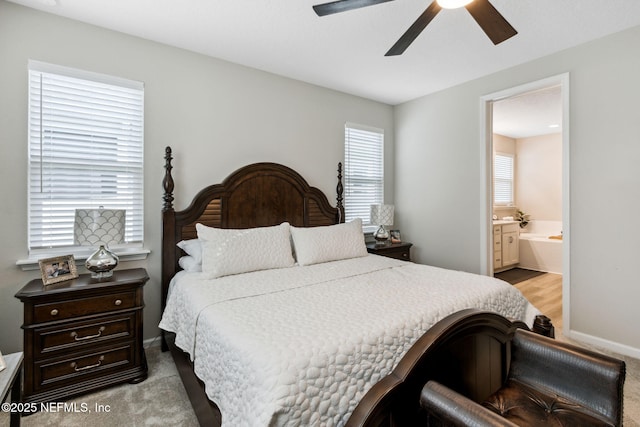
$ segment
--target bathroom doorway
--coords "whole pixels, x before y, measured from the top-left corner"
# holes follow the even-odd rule
[[[511,270],[517,276],[517,268],[523,268],[522,274],[526,276],[531,271],[544,271],[562,275],[563,327],[568,328],[570,268],[569,241],[570,237],[569,210],[569,130],[568,122],[569,94],[568,73],[491,94],[482,98],[482,113],[485,120],[483,131],[485,155],[483,169],[484,179],[483,199],[487,205],[483,220],[483,261],[488,275]],[[522,214],[530,221],[524,229],[519,226]],[[522,233],[523,240],[513,238],[514,229]],[[507,164],[506,171],[511,167],[512,174],[500,174]],[[494,164],[496,152],[498,161]]]

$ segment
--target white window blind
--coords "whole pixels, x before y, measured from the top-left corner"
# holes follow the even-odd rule
[[[514,158],[512,154],[496,153],[494,157],[494,205],[513,205],[514,201]]]
[[[346,222],[361,217],[366,231],[374,231],[375,227],[370,221],[370,204],[380,204],[384,202],[384,130],[348,123],[345,126],[345,164],[344,185],[345,191],[344,196],[345,216]]]
[[[141,246],[143,238],[143,125],[144,91],[142,83],[57,66],[34,61],[29,61],[29,196],[29,231],[28,241],[30,253],[45,252],[53,248],[74,247],[74,222],[75,208],[126,209],[125,245]]]

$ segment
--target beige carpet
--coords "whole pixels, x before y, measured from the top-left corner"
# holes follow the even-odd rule
[[[622,357],[622,359],[626,361],[627,367],[627,378],[625,383],[624,410],[624,425],[627,427],[640,427],[640,360],[627,357]]]
[[[61,426],[68,427],[92,427],[129,426],[133,427],[152,426],[168,426],[195,427],[199,425],[169,352],[163,354],[158,346],[146,350],[149,369],[149,378],[138,384],[124,384],[91,394],[85,395],[66,402],[75,404],[80,409],[84,403],[91,412],[75,412],[39,413],[23,417],[21,425],[28,427]],[[9,426],[8,414],[3,414],[0,426]],[[96,412],[96,405],[109,408],[109,412]]]
[[[80,408],[83,403],[92,411],[85,413],[62,412],[54,413],[39,413],[22,418],[22,425],[28,427],[59,426],[71,427],[150,426],[179,426],[183,427],[198,426],[198,423],[169,352],[163,354],[158,346],[146,350],[149,367],[149,378],[137,385],[125,384],[99,392],[79,397],[68,402]],[[627,364],[627,379],[625,385],[624,427],[640,427],[640,359],[623,358]],[[1,412],[0,426],[9,426],[9,415]],[[96,405],[109,406],[109,412],[95,412]]]
[[[617,358],[624,360],[626,364],[626,379],[624,389],[623,423],[625,427],[640,427],[640,360],[606,351],[601,349],[588,346],[564,337],[560,332],[555,338],[580,346],[590,348],[593,350],[605,353]]]

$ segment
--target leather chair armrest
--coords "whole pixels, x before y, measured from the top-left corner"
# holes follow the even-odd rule
[[[622,419],[623,386],[625,378],[626,368],[624,361],[523,330],[517,330],[512,342],[512,354],[509,378],[528,385],[538,390],[551,391],[587,408],[593,408],[596,412],[612,421],[615,425],[619,425]]]
[[[517,425],[473,401],[441,384],[435,381],[430,381],[425,384],[422,390],[420,398],[421,405],[430,415],[435,417],[447,426],[464,427],[517,427]]]

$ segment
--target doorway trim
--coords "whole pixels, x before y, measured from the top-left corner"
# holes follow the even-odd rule
[[[480,98],[480,136],[481,144],[480,187],[481,203],[480,228],[480,268],[481,274],[492,276],[494,272],[493,265],[492,221],[493,203],[493,142],[492,131],[493,121],[492,106],[494,102],[515,96],[553,86],[560,86],[562,97],[562,191],[563,251],[562,272],[563,278],[562,282],[563,332],[564,336],[570,336],[570,274],[571,270],[570,249],[571,230],[570,223],[570,96],[569,73],[564,73],[485,95]]]

